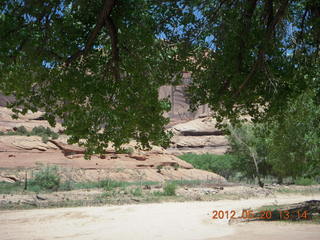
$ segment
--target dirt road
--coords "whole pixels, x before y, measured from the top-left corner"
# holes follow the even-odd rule
[[[200,202],[166,203],[95,207],[68,208],[62,209],[44,209],[17,211],[0,211],[0,240],[17,240],[64,239],[69,240],[73,239],[104,240],[108,239],[121,240],[160,239],[171,240],[201,240],[218,239],[222,240],[251,239],[268,240],[273,239],[311,239],[318,240],[320,236],[320,225],[281,222],[275,223],[245,223],[228,225],[228,219],[216,220],[211,219],[213,210],[235,210],[238,214],[244,208],[254,208],[265,205],[292,203],[313,199],[320,200],[320,194],[311,196],[291,195],[260,199],[236,200],[223,200],[212,202]]]

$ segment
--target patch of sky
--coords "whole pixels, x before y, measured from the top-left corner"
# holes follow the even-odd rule
[[[29,14],[23,14],[22,16],[26,22],[27,23],[35,22],[37,19],[37,18]]]
[[[43,59],[42,64],[45,68],[51,69],[55,67],[55,64],[53,62],[49,62],[49,61],[44,60]]]

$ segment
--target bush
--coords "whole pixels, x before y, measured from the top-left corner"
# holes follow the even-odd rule
[[[314,179],[305,177],[299,177],[301,178],[297,178],[294,182],[296,185],[300,185],[307,186],[316,184],[316,181]]]
[[[235,128],[231,127],[229,140],[232,150],[232,154],[237,157],[235,168],[247,176],[252,178],[258,175],[257,166],[260,175],[264,176],[268,175],[273,176],[278,178],[279,184],[285,177],[291,177],[295,178],[304,176],[311,177],[315,177],[319,176],[320,168],[320,127],[319,123],[320,115],[320,109],[316,95],[311,91],[307,91],[295,99],[288,100],[288,105],[282,113],[265,123],[245,125]]]
[[[114,188],[123,187],[124,187],[128,184],[124,182],[113,181],[115,180],[106,179],[108,180],[103,180],[99,182],[98,181],[97,187],[99,188],[103,188],[107,191],[110,191],[114,189]]]
[[[271,167],[266,161],[267,153],[267,144],[268,138],[264,135],[265,133],[264,125],[258,124],[254,125],[248,124],[237,126],[229,126],[229,134],[228,138],[231,148],[230,153],[235,156],[235,160],[232,164],[232,168],[246,178],[253,179],[257,176],[259,182],[260,177],[269,175]]]
[[[233,167],[234,163],[235,165],[236,158],[235,156],[228,154],[223,155],[205,154],[200,155],[194,154],[185,154],[180,156],[179,157],[179,158],[191,164],[196,168],[216,173],[226,178],[230,178],[231,176],[235,176],[237,172]]]
[[[30,134],[33,135],[37,136],[41,136],[43,142],[46,142],[50,139],[48,138],[56,139],[60,136],[59,135],[53,131],[48,127],[46,128],[42,126],[38,126],[33,128]]]
[[[129,148],[120,148],[116,150],[116,153],[121,154],[129,154],[130,155],[134,153],[134,149],[131,147],[127,147]]]
[[[70,180],[69,180],[67,181],[66,181],[59,185],[59,190],[62,191],[69,191],[73,190],[75,182]]]
[[[17,127],[16,132],[15,130],[16,135],[28,135],[28,131],[27,130],[24,126],[19,126],[21,127]]]
[[[163,194],[165,196],[174,196],[176,195],[176,191],[177,185],[174,183],[167,183],[164,185]]]
[[[13,183],[9,182],[0,182],[0,194],[9,194],[21,191],[24,189],[24,184],[21,182],[18,181]]]
[[[13,132],[12,130],[7,132],[0,132],[0,135],[14,135],[29,136],[30,134],[24,126],[20,126],[16,128],[13,128]]]
[[[50,190],[54,191],[58,190],[58,189],[60,185],[60,177],[58,173],[58,167],[54,166],[49,166],[45,168],[40,170],[35,176],[31,181],[30,179],[29,185],[32,189],[36,191],[41,190]]]
[[[131,190],[131,194],[134,196],[139,197],[137,196],[142,196],[142,191],[141,187],[137,187],[137,188]]]
[[[318,100],[316,100],[316,96],[311,92],[306,92],[293,101],[283,115],[276,120],[271,127],[269,151],[269,156],[268,161],[272,164],[274,174],[281,177],[288,177],[286,176],[299,177],[303,176],[314,177],[319,176],[320,170],[320,127],[319,123],[320,115],[320,109]]]
[[[46,143],[49,139],[56,139],[59,137],[58,133],[56,133],[53,131],[48,127],[46,128],[42,126],[35,127],[30,131],[29,131],[23,126],[19,126],[21,127],[17,127],[14,131],[2,132],[0,132],[0,135],[9,135],[26,136],[38,136],[42,137],[42,141]]]

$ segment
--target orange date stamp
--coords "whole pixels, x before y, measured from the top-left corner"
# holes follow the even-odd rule
[[[305,220],[310,219],[310,215],[309,215],[307,210],[303,211],[299,211],[291,212],[287,210],[277,210],[269,211],[271,210],[266,210],[255,212],[252,210],[243,210],[239,212],[237,212],[234,210],[215,210],[211,212],[213,214],[211,218],[214,219],[248,219],[277,220]]]

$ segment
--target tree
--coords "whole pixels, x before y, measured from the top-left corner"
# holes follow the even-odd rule
[[[148,147],[150,142],[166,146],[169,142],[169,135],[164,128],[168,120],[163,116],[164,112],[170,109],[170,104],[166,99],[158,101],[158,88],[165,84],[173,84],[182,72],[183,61],[178,58],[174,46],[156,38],[157,27],[150,4],[143,0],[121,1],[110,0],[100,1],[82,1],[62,0],[40,1],[33,0],[17,1],[1,1],[0,10],[1,28],[0,42],[0,90],[6,94],[14,94],[16,101],[12,106],[16,114],[43,109],[46,113],[45,117],[51,125],[55,125],[57,117],[63,120],[63,125],[66,129],[66,133],[72,136],[69,142],[74,143],[84,138],[88,153],[102,151],[110,141],[118,148],[131,139],[135,139],[144,147]]]
[[[272,120],[262,124],[246,124],[239,127],[229,127],[231,133],[229,139],[231,147],[231,152],[238,158],[233,167],[237,169],[248,177],[257,177],[259,182],[259,175],[264,176],[273,176],[278,178],[280,184],[285,177],[318,177],[320,172],[320,127],[319,123],[320,117],[320,109],[319,105],[315,100],[315,91],[310,89],[296,98],[291,100],[289,106],[282,116],[274,116]]]
[[[229,124],[229,129],[230,133],[229,140],[231,147],[231,152],[234,152],[235,156],[237,156],[237,161],[233,164],[235,168],[240,170],[240,172],[245,174],[247,177],[252,178],[257,177],[258,183],[260,187],[265,186],[261,180],[261,171],[260,167],[264,162],[265,155],[261,153],[263,153],[264,148],[263,140],[261,144],[261,139],[255,136],[253,127],[249,125],[245,125],[236,128]]]
[[[290,176],[294,178],[302,176],[313,177],[319,176],[320,170],[320,127],[319,123],[320,117],[320,111],[319,104],[314,101],[315,90],[308,90],[297,98],[292,100],[290,106],[285,112],[285,114],[269,124],[270,134],[269,132],[268,154],[267,161],[272,167],[272,174],[278,177],[281,182],[282,178]]]
[[[320,69],[319,59],[320,55],[320,1],[316,0],[293,1],[285,0],[249,0],[211,1],[179,1],[184,13],[179,18],[181,24],[176,24],[179,28],[184,27],[179,31],[175,31],[174,37],[170,31],[171,27],[166,27],[169,38],[183,40],[189,42],[196,60],[191,67],[193,82],[189,89],[194,109],[201,104],[208,103],[220,121],[224,117],[236,121],[243,115],[250,115],[254,121],[265,120],[270,116],[281,114],[287,108],[289,100],[299,95],[311,86],[319,89]],[[193,24],[189,25],[190,20]]]
[[[88,152],[101,151],[111,141],[118,147],[134,138],[144,147],[148,147],[150,143],[168,145],[170,139],[163,126],[169,121],[162,114],[171,107],[167,100],[158,100],[158,89],[161,85],[178,83],[182,71],[191,71],[193,81],[188,92],[194,110],[199,104],[209,103],[219,120],[226,118],[236,121],[240,115],[249,114],[257,121],[282,113],[286,108],[288,99],[298,95],[310,86],[319,89],[319,74],[320,12],[320,2],[316,0],[226,0],[163,1],[143,0],[50,0],[46,1],[26,0],[3,0],[0,4],[0,79],[0,90],[6,94],[14,94],[17,100],[12,106],[16,113],[24,113],[29,109],[33,111],[40,109],[45,111],[50,124],[54,125],[57,117],[61,118],[67,134],[71,135],[70,143],[84,139]]]

